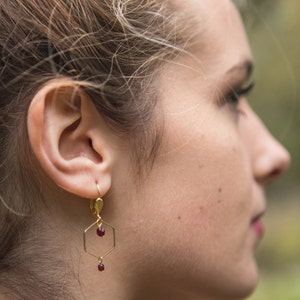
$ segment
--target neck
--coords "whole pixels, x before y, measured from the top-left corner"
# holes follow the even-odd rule
[[[20,244],[5,259],[11,263],[9,268],[0,273],[0,282],[4,282],[5,286],[1,286],[1,299],[16,299],[24,297],[35,299],[59,299],[132,300],[164,300],[169,298],[173,300],[181,299],[190,300],[202,299],[207,300],[212,298],[195,296],[189,288],[183,288],[181,284],[172,283],[155,262],[151,262],[151,257],[149,257],[149,269],[145,268],[147,262],[139,260],[138,252],[134,254],[128,237],[125,220],[134,220],[128,216],[119,222],[111,216],[103,216],[116,226],[117,238],[117,247],[113,253],[105,258],[104,263],[106,268],[104,272],[99,272],[97,268],[98,263],[96,258],[85,253],[83,247],[83,230],[96,220],[90,214],[88,202],[81,199],[68,199],[67,195],[61,198],[57,195],[52,195],[45,214],[34,221],[30,220],[30,226],[22,228],[24,232],[18,231]],[[90,252],[99,254],[106,249],[112,241],[111,233],[107,232],[104,240],[91,232],[88,237],[87,244]],[[123,216],[118,211],[118,217]],[[132,239],[134,232],[130,231]]]

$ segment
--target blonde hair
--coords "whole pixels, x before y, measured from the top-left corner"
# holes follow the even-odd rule
[[[37,163],[34,158],[28,141],[26,120],[27,112],[31,99],[41,86],[53,78],[66,77],[73,80],[90,94],[98,110],[117,131],[130,137],[137,157],[141,160],[147,160],[152,157],[159,143],[159,131],[154,125],[153,118],[157,98],[154,79],[165,62],[180,53],[184,47],[187,31],[183,27],[184,23],[179,21],[179,15],[169,1],[147,0],[25,0],[0,0],[0,50],[1,54],[0,67],[0,132],[1,136],[0,169],[0,282],[4,282],[8,290],[14,289],[17,296],[18,290],[12,278],[20,284],[20,272],[26,268],[21,265],[25,262],[19,258],[18,243],[24,243],[17,234],[25,236],[37,204],[36,198],[41,197]],[[27,293],[35,296],[39,287],[27,287]],[[32,282],[44,282],[37,279],[40,274],[32,276]],[[11,271],[14,276],[7,276]],[[20,292],[25,293],[22,287]],[[43,299],[47,298],[44,293]]]

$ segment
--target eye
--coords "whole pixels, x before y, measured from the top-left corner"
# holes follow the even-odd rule
[[[252,81],[249,85],[243,88],[239,89],[232,89],[230,93],[226,96],[224,96],[222,100],[222,104],[227,104],[232,106],[233,107],[237,107],[239,103],[239,101],[242,96],[246,96],[250,94],[250,93],[253,89],[255,85],[254,81],[253,83]]]

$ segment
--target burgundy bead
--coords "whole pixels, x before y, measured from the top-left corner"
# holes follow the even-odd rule
[[[105,268],[104,264],[100,263],[98,266],[98,270],[101,272],[105,270]]]
[[[97,234],[98,236],[103,237],[105,234],[105,229],[101,227],[97,228]]]

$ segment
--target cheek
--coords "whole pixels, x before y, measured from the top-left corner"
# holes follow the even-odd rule
[[[245,233],[248,228],[252,205],[251,193],[252,183],[249,166],[242,148],[236,147],[228,147],[228,144],[214,144],[219,150],[207,152],[211,154],[202,156],[203,164],[201,169],[185,175],[190,178],[190,185],[185,190],[185,205],[180,206],[181,212],[181,220],[186,222],[186,227],[193,228],[192,232],[197,235],[200,235],[206,238],[205,245],[212,255],[215,251],[217,256],[221,245],[231,250],[236,247],[235,252],[243,246]],[[191,162],[191,170],[193,165]],[[219,246],[215,247],[217,243]]]
[[[227,121],[223,123],[218,120],[207,120],[200,125],[194,127],[193,121],[200,118],[191,118],[169,124],[170,131],[165,133],[165,138],[152,170],[144,185],[134,199],[139,203],[136,217],[141,220],[136,233],[137,244],[135,257],[143,257],[143,263],[148,261],[148,271],[150,275],[153,266],[160,265],[162,270],[160,276],[168,276],[169,281],[171,273],[174,281],[189,284],[194,284],[193,288],[200,285],[206,285],[228,283],[233,278],[243,278],[253,267],[252,249],[247,241],[252,208],[252,177],[249,158],[245,147],[240,138],[235,124]],[[237,286],[236,279],[232,283],[232,287]]]
[[[145,207],[147,212],[151,212],[151,221],[160,235],[155,238],[162,238],[162,243],[180,248],[179,237],[184,239],[185,244],[195,244],[195,251],[207,250],[211,253],[217,252],[221,247],[215,247],[217,243],[233,245],[239,248],[238,244],[243,242],[241,236],[247,228],[250,216],[251,200],[249,195],[251,186],[250,173],[248,161],[243,149],[236,139],[227,134],[217,138],[215,133],[207,135],[216,138],[208,140],[205,135],[197,134],[198,138],[185,137],[189,142],[183,141],[176,143],[169,144],[165,156],[161,156],[148,180],[148,185],[147,189],[152,195],[150,199],[146,190],[143,198],[147,203]],[[173,239],[173,243],[169,242]]]

